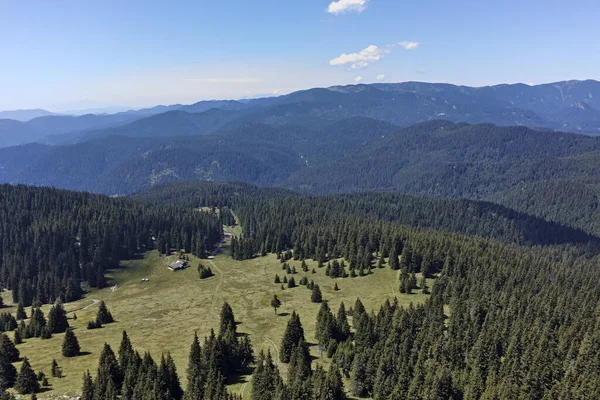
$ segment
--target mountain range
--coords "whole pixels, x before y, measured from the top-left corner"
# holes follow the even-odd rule
[[[473,123],[489,122],[498,125],[520,125],[538,129],[567,131],[595,135],[600,134],[600,82],[587,80],[583,81],[566,81],[541,85],[507,84],[477,88],[447,84],[413,82],[342,86],[304,90],[277,97],[269,97],[239,101],[229,100],[201,101],[196,104],[161,106],[112,114],[85,115],[79,116],[53,115],[43,110],[25,110],[0,113],[0,147],[36,142],[52,144],[70,144],[111,135],[134,136],[180,136],[212,133],[224,128],[231,128],[248,123],[264,123],[274,127],[295,122],[306,124],[315,119],[334,121],[357,116],[372,118],[403,126],[436,119]]]
[[[189,105],[162,106],[108,115],[43,116],[24,122],[8,119],[0,120],[0,139],[6,147],[0,149],[0,182],[50,186],[115,195],[129,194],[168,182],[185,180],[236,181],[279,187],[312,194],[324,194],[366,191],[391,191],[439,197],[463,198],[495,202],[530,214],[573,226],[600,235],[600,136],[563,131],[593,132],[599,128],[600,83],[595,81],[570,81],[538,86],[513,85],[473,88],[442,84],[415,83],[359,85],[306,90],[283,96],[239,101],[204,101]]]

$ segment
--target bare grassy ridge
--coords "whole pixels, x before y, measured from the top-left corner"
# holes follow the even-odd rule
[[[54,398],[64,395],[74,395],[80,392],[82,375],[88,368],[95,376],[100,349],[105,341],[117,352],[123,330],[127,331],[136,349],[142,353],[148,350],[158,362],[161,353],[172,352],[184,389],[187,358],[194,331],[202,338],[210,333],[211,328],[218,329],[220,309],[224,301],[229,302],[239,323],[238,332],[249,334],[256,353],[262,349],[269,349],[274,353],[278,351],[289,314],[293,310],[299,313],[308,341],[314,343],[316,315],[320,306],[310,301],[310,290],[303,286],[282,290],[279,284],[272,283],[276,273],[283,279],[285,273],[275,255],[237,262],[230,257],[227,243],[213,261],[191,258],[191,269],[172,273],[166,266],[176,258],[160,256],[156,251],[150,252],[140,259],[123,262],[123,269],[110,272],[109,278],[110,287],[90,292],[85,299],[65,305],[70,317],[76,312],[78,319],[68,321],[74,328],[83,352],[90,353],[73,358],[62,358],[61,349],[64,334],[56,334],[50,340],[28,339],[18,347],[22,356],[28,357],[35,371],[43,371],[49,378],[52,390],[40,394],[40,398]],[[309,273],[303,273],[298,260],[289,263],[297,268],[296,283],[305,275],[320,285],[324,298],[335,313],[342,300],[349,309],[359,296],[368,310],[377,310],[384,301],[398,296],[401,305],[424,302],[426,296],[418,292],[409,296],[398,292],[398,273],[387,268],[375,269],[370,276],[334,280],[325,275],[325,268],[317,268],[317,263],[309,259]],[[104,300],[117,321],[96,330],[86,330],[87,322],[95,318],[98,303],[94,300]],[[231,390],[243,394],[244,398],[250,398],[250,377],[242,377],[230,386]],[[210,267],[216,276],[200,281],[196,268],[199,261]],[[50,378],[50,368],[53,357],[63,369],[64,379]],[[283,301],[277,316],[269,304],[274,293]],[[320,357],[317,347],[311,346],[313,356]],[[340,291],[333,290],[336,280]],[[43,310],[46,315],[50,306],[44,306]],[[14,313],[16,309],[12,307],[6,310]],[[141,282],[142,278],[149,278],[149,282]],[[329,362],[325,359],[316,362]]]

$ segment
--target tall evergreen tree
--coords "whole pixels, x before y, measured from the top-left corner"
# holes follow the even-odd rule
[[[64,340],[62,346],[62,353],[64,357],[74,357],[80,354],[80,346],[78,340],[73,332],[72,328],[68,328],[65,333]]]
[[[204,395],[204,386],[206,382],[206,377],[205,366],[203,362],[202,351],[196,332],[189,352],[187,374],[187,386],[185,392],[185,399],[190,400],[201,399]]]
[[[30,394],[39,392],[41,388],[36,375],[31,366],[27,358],[24,358],[18,375],[15,384],[15,388],[19,394]]]
[[[312,289],[311,300],[314,303],[321,303],[322,301],[322,294],[320,288],[318,284],[315,284]]]
[[[99,308],[97,312],[96,321],[100,323],[101,324],[108,324],[114,322],[114,320],[112,314],[108,310],[106,305],[104,301],[100,301]]]
[[[83,374],[83,380],[82,389],[81,400],[93,400],[94,398],[94,384],[91,376],[89,370]]]
[[[68,329],[69,325],[67,320],[67,316],[62,303],[59,299],[56,304],[52,306],[48,314],[48,319],[47,326],[51,333],[60,333],[64,332]]]
[[[19,301],[17,308],[16,317],[17,320],[22,320],[27,319],[27,316],[24,307],[23,303]]]
[[[2,333],[0,336],[0,357],[5,357],[11,362],[17,362],[20,357],[19,350],[15,346],[15,345],[6,334]]]
[[[0,354],[0,391],[13,387],[15,383],[17,376],[17,371],[9,359],[4,355]]]
[[[109,345],[105,343],[100,355],[98,368],[98,372],[94,381],[94,398],[99,400],[103,396],[114,393],[115,396],[122,384],[124,377],[123,371],[120,368],[114,352]]]
[[[280,351],[280,358],[282,362],[286,363],[290,362],[291,357],[294,349],[297,345],[299,341],[304,340],[304,330],[301,323],[299,315],[294,311],[293,311],[289,320],[287,324],[285,332],[283,337],[281,346]]]
[[[236,325],[233,311],[230,305],[225,301],[222,306],[220,317],[220,322],[219,335],[223,335],[227,330],[231,330],[236,333]]]

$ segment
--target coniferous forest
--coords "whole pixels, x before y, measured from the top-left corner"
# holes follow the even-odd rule
[[[582,235],[558,225],[550,227],[541,220],[528,220],[521,215],[508,213],[501,219],[497,208],[486,209],[486,205],[415,198],[388,194],[322,197],[295,196],[282,191],[235,185],[180,184],[182,190],[196,189],[184,202],[200,202],[204,205],[230,206],[239,218],[245,232],[232,243],[233,257],[242,260],[270,252],[280,253],[282,258],[313,259],[332,268],[340,256],[349,263],[347,272],[359,276],[372,273],[378,267],[398,269],[400,273],[399,291],[409,292],[415,286],[414,273],[435,277],[429,300],[423,305],[405,308],[386,301],[376,313],[365,310],[359,299],[348,314],[352,316],[352,332],[347,329],[346,311],[322,309],[317,316],[317,336],[321,345],[332,357],[335,367],[333,371],[310,370],[310,361],[303,362],[303,336],[299,328],[283,348],[291,349],[282,360],[291,364],[288,379],[266,379],[265,374],[279,376],[270,354],[260,354],[254,379],[265,386],[254,389],[254,399],[289,398],[329,398],[320,391],[320,381],[338,381],[337,373],[350,380],[348,391],[355,396],[379,399],[440,398],[472,399],[519,398],[597,398],[600,394],[594,383],[600,376],[596,364],[599,356],[600,325],[597,320],[600,303],[597,239],[592,236]],[[138,196],[157,203],[173,201],[178,195],[177,184],[144,193]],[[523,238],[546,238],[537,241]]]
[[[80,298],[83,293],[81,284],[85,282],[92,287],[103,288],[106,284],[104,273],[109,269],[117,267],[120,260],[132,258],[135,254],[156,248],[163,253],[181,249],[201,257],[207,254],[222,237],[222,226],[218,217],[212,214],[170,206],[148,206],[128,200],[61,190],[20,186],[0,185],[0,286],[12,290],[13,301],[27,307],[35,302],[52,303],[57,299],[67,302]]]
[[[192,338],[187,371],[177,371],[170,355],[165,353],[159,362],[136,351],[125,332],[118,352],[106,345],[100,354],[98,370],[85,373],[82,382],[82,399],[236,399],[226,384],[241,374],[252,374],[252,399],[344,399],[348,397],[382,399],[554,399],[599,397],[600,309],[598,238],[582,231],[491,204],[472,201],[433,199],[385,193],[326,196],[305,196],[279,189],[260,188],[244,184],[182,183],[158,187],[129,198],[115,198],[44,188],[2,185],[2,284],[15,292],[13,301],[25,304],[54,302],[52,330],[71,333],[60,306],[83,295],[82,281],[94,286],[104,285],[103,273],[123,260],[152,248],[164,253],[180,250],[203,257],[222,237],[222,225],[240,223],[243,233],[231,239],[231,257],[242,261],[275,252],[288,274],[294,274],[288,262],[314,260],[334,279],[361,279],[384,268],[398,271],[397,293],[409,294],[418,288],[431,293],[424,304],[405,306],[383,299],[380,308],[368,311],[359,300],[332,310],[314,283],[310,300],[321,305],[315,319],[317,347],[330,362],[326,369],[313,361],[300,317],[292,312],[278,354],[254,349],[250,338],[237,332],[234,310],[225,302],[221,310],[220,324],[206,339]],[[27,376],[28,371],[17,374],[8,367],[12,347],[7,345],[0,364],[14,377]],[[63,345],[64,354],[77,356],[79,346],[73,337]],[[20,330],[15,319],[5,317],[4,330]],[[272,295],[268,300],[276,315],[282,301]],[[45,317],[35,309],[31,321]],[[3,386],[19,385],[12,377]],[[429,288],[425,279],[434,280]]]

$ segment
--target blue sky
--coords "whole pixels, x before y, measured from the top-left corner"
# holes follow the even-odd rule
[[[137,107],[159,104],[190,103],[200,100],[286,93],[298,89],[341,84],[408,81],[446,82],[477,86],[508,82],[541,83],[571,79],[600,79],[600,3],[596,0],[477,0],[367,0],[341,0],[330,6],[331,0],[245,0],[139,1],[135,0],[71,1],[0,0],[0,110],[41,107],[56,111],[114,105]]]

